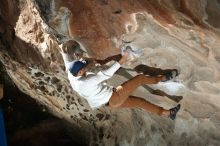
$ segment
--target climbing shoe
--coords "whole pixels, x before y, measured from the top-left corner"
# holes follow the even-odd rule
[[[181,105],[179,103],[176,107],[172,108],[169,110],[170,112],[169,118],[173,120],[175,120],[177,112],[180,110]]]
[[[173,70],[168,73],[167,72],[164,76],[167,78],[161,82],[165,82],[173,79],[177,76],[178,76],[178,72],[177,69],[173,69]]]

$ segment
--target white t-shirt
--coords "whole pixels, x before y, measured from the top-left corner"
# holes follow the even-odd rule
[[[112,95],[113,91],[112,92],[112,87],[107,85],[104,83],[102,82],[112,77],[116,71],[120,68],[120,64],[117,62],[115,62],[112,66],[107,69],[103,70],[100,71],[96,74],[89,72],[84,77],[78,76],[80,77],[76,77],[71,74],[69,70],[69,64],[72,62],[68,61],[68,57],[67,54],[63,53],[62,53],[64,61],[68,74],[68,78],[70,82],[72,88],[81,96],[86,99],[91,107],[92,108],[96,108],[102,106],[102,105],[107,103]]]

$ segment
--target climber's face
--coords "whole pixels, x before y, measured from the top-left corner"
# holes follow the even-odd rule
[[[86,74],[86,72],[85,67],[81,69],[77,74],[77,76],[85,76]]]

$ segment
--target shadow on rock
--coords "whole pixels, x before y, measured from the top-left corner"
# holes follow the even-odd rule
[[[144,65],[143,66],[142,64],[137,66],[133,69],[138,73],[143,73],[143,74],[152,76],[163,75],[171,71],[173,69],[169,69],[163,70],[159,68],[155,68]],[[147,85],[143,85],[143,86],[146,90],[152,94],[161,96],[165,96],[172,100],[176,102],[178,102],[184,98],[181,96],[170,95],[161,90],[155,90],[150,87]],[[121,67],[117,73],[119,75],[126,77],[127,79],[131,79],[132,77],[133,76],[129,74],[126,69],[122,68]]]

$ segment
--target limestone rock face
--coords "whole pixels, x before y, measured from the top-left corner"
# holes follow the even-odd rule
[[[4,0],[0,6],[0,59],[6,69],[8,74],[20,90],[47,107],[55,115],[79,127],[79,133],[83,133],[88,145],[129,145],[133,146],[152,145],[196,145],[212,145],[216,146],[220,145],[220,51],[219,21],[220,9],[220,2],[216,0],[128,0],[121,1],[117,0],[19,0]],[[140,72],[152,75],[156,72],[152,68],[170,69],[175,67],[180,73],[175,81],[144,86],[135,91],[134,95],[142,97],[149,101],[168,109],[180,102],[182,107],[175,121],[172,121],[166,117],[159,117],[136,108],[111,110],[106,107],[92,110],[86,101],[71,89],[64,66],[59,45],[68,40],[76,40],[80,46],[80,55],[99,59],[103,59],[121,53],[121,48],[129,47],[131,52],[130,60],[117,73],[108,83],[117,86]],[[76,58],[73,52],[68,55]]]

